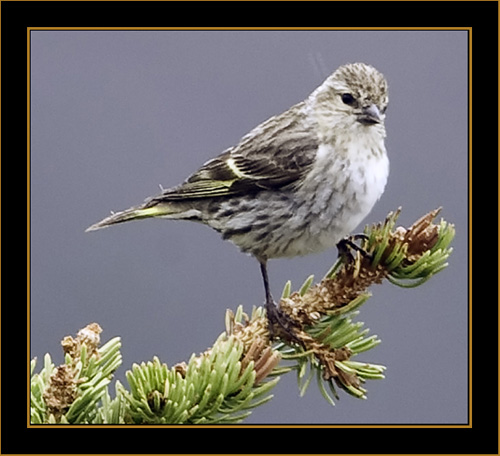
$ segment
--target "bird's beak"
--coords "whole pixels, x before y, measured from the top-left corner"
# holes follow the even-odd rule
[[[358,116],[357,120],[361,123],[366,125],[370,125],[380,123],[384,120],[384,115],[380,111],[376,104],[372,104],[367,106],[363,107],[361,112]]]

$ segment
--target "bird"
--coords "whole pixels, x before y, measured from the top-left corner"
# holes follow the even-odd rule
[[[389,172],[389,162],[385,145],[385,115],[388,103],[388,84],[382,73],[366,63],[349,63],[339,67],[305,99],[281,114],[271,117],[254,128],[237,143],[204,164],[179,185],[161,190],[160,194],[146,199],[143,203],[115,213],[92,225],[85,231],[93,231],[124,222],[149,218],[159,218],[200,222],[219,232],[224,240],[232,241],[243,252],[256,258],[260,266],[265,295],[265,307],[270,328],[276,324],[286,329],[287,322],[272,296],[268,271],[268,260],[275,258],[288,258],[320,252],[336,246],[352,232],[368,214],[384,192]]]

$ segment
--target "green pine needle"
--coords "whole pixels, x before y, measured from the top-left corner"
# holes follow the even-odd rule
[[[442,220],[437,226],[432,223],[439,210],[430,212],[407,229],[394,227],[400,210],[388,215],[385,222],[367,227],[359,250],[349,263],[345,258],[336,261],[319,284],[314,284],[314,276],[309,276],[298,290],[293,293],[291,281],[286,282],[282,293],[281,308],[288,316],[295,337],[288,341],[286,332],[270,337],[265,308],[253,307],[250,317],[245,314],[242,306],[226,313],[226,332],[220,335],[210,349],[170,368],[156,357],[151,361],[135,364],[126,372],[127,386],[115,380],[113,398],[109,392],[114,373],[121,364],[121,339],[116,337],[99,347],[100,326],[92,324],[80,331],[75,339],[68,336],[62,342],[65,354],[65,364],[55,367],[49,354],[44,357],[43,367],[36,373],[37,359],[31,360],[31,424],[228,424],[241,422],[256,408],[272,399],[271,392],[284,374],[296,371],[300,396],[304,395],[315,377],[320,392],[329,404],[335,405],[339,388],[356,398],[367,399],[367,389],[363,388],[366,381],[384,379],[386,366],[358,360],[357,356],[368,352],[380,344],[381,340],[355,319],[371,294],[366,288],[385,279],[398,286],[408,288],[419,286],[444,269],[452,252],[451,243],[455,235],[454,226]]]

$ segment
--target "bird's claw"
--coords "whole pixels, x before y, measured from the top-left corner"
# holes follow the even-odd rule
[[[296,335],[298,328],[296,323],[291,317],[281,310],[277,304],[273,301],[267,300],[265,306],[267,315],[269,332],[271,340],[279,337],[287,342],[291,342],[303,345],[302,341]]]
[[[351,264],[354,262],[354,258],[351,251],[359,252],[364,258],[371,259],[372,255],[355,242],[359,240],[366,241],[369,239],[367,235],[361,233],[348,236],[337,243],[338,255],[342,260],[344,264]]]

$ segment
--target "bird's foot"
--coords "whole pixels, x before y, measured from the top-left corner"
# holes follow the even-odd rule
[[[364,241],[368,240],[368,236],[364,234],[355,234],[346,237],[337,243],[338,255],[342,260],[344,264],[352,264],[354,261],[354,256],[352,255],[352,251],[359,252],[364,258],[371,259],[372,255],[365,250],[356,243],[356,241],[360,240]]]
[[[288,342],[292,342],[303,346],[303,343],[297,335],[297,333],[300,329],[295,321],[287,314],[280,309],[279,305],[275,303],[273,299],[267,299],[265,305],[267,315],[269,332],[271,340],[278,337]]]

